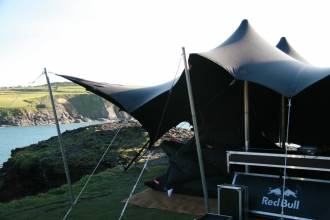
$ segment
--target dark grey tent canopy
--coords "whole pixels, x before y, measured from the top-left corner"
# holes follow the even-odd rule
[[[329,87],[329,76],[309,88],[294,98],[294,107],[291,115],[292,125],[293,129],[291,129],[294,137],[300,137],[298,142],[296,138],[294,140],[299,143],[303,143],[311,145],[325,146],[329,146],[329,141],[326,136],[327,131],[320,128],[326,128],[330,122],[328,114],[330,111],[330,107],[329,102],[330,98]],[[284,36],[282,37],[276,46],[276,47],[282,51],[295,59],[305,63],[308,63],[305,58],[294,49]]]
[[[295,59],[304,63],[308,63],[305,58],[302,57],[289,43],[285,37],[282,37],[276,46],[279,49],[288,55]]]
[[[330,146],[327,127],[329,123],[330,101],[329,93],[330,79],[329,75],[330,69],[313,67],[303,61],[286,41],[281,40],[278,46],[281,50],[274,47],[261,38],[245,19],[236,31],[223,44],[208,52],[189,55],[189,59],[191,83],[193,90],[197,117],[200,127],[203,156],[206,169],[207,182],[216,181],[211,187],[226,180],[213,179],[221,174],[225,175],[225,150],[244,146],[243,80],[249,81],[250,111],[250,147],[274,147],[274,143],[278,141],[279,131],[281,96],[292,98],[293,104],[291,115],[289,141],[302,145],[325,146]],[[150,136],[150,145],[154,142],[172,127],[183,121],[191,122],[191,117],[185,77],[182,73],[179,78],[158,86],[142,88],[107,84],[89,81],[69,76],[63,76],[110,101],[139,120]],[[158,179],[162,183],[155,186],[154,181],[149,181],[148,185],[157,189],[163,190],[169,186],[175,188],[176,192],[195,193],[199,194],[201,190],[196,153],[192,140],[186,145],[182,145],[167,149],[170,157],[170,165],[167,173]],[[207,148],[205,144],[211,144],[213,148]],[[216,188],[208,188],[212,191]]]
[[[297,100],[298,106],[294,104],[294,108],[306,108],[317,114],[318,107],[310,104],[303,99],[312,100],[310,96],[317,97],[328,96],[329,73],[330,69],[324,68],[319,68],[300,62],[277,49],[263,40],[249,24],[245,19],[229,39],[218,47],[208,52],[190,55],[189,59],[191,79],[194,93],[198,119],[209,139],[216,139],[215,143],[224,146],[242,146],[244,141],[243,118],[243,79],[252,82],[250,88],[251,110],[251,145],[260,145],[264,143],[261,139],[265,137],[274,143],[278,137],[278,130],[280,94],[289,97],[296,96],[293,101]],[[92,82],[68,76],[64,77],[85,87],[89,90],[111,101],[140,121],[150,135],[152,143],[172,127],[183,121],[191,121],[185,78],[183,74],[176,81],[172,90],[171,89],[173,82],[169,82],[158,86],[145,88],[136,88]],[[300,144],[310,144],[329,143],[326,132],[310,127],[308,123],[301,127],[302,123],[294,119],[291,124],[290,135],[290,140]],[[310,125],[316,125],[311,118]],[[329,106],[328,99],[323,101]],[[162,113],[166,106],[164,116]],[[299,120],[304,117],[298,116]]]
[[[177,80],[168,82],[158,86],[140,88],[142,87],[135,87],[94,82],[70,76],[60,75],[63,77],[84,87],[88,90],[108,100],[118,106],[120,109],[129,113],[140,122],[149,134],[150,138],[150,144],[153,144],[157,139],[174,126],[183,121],[190,121],[190,113],[188,100],[188,96],[182,76],[178,82]],[[169,95],[171,88],[175,83],[174,96],[173,94],[169,100]]]
[[[229,73],[233,75],[237,79],[254,82],[269,88],[287,97],[292,97],[296,95],[307,87],[329,75],[330,69],[322,68],[317,68],[300,62],[276,49],[260,37],[253,28],[249,25],[247,20],[244,20],[236,31],[232,35],[231,37],[218,47],[208,52],[198,54],[216,63],[225,69]]]

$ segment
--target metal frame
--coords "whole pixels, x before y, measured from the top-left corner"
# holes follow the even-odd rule
[[[267,215],[267,216],[278,217],[280,218],[283,217],[287,219],[300,220],[314,220],[312,219],[299,217],[286,215],[279,214],[268,212],[259,211],[255,211],[251,210],[250,212],[254,214]]]
[[[249,210],[250,213],[263,215],[275,217],[283,217],[288,219],[299,220],[311,220],[313,219],[299,217],[287,215],[277,214],[278,213],[267,212],[255,210]],[[239,172],[235,172],[232,184],[234,184],[236,183],[236,179],[238,175],[257,176],[273,178],[283,178],[283,176],[266,174],[252,173]],[[305,181],[314,182],[325,183],[330,184],[330,179],[329,181],[320,179],[316,179],[297,177],[291,177],[287,176],[286,178],[288,179],[300,181],[305,182]]]
[[[330,157],[320,156],[301,155],[293,154],[289,154],[287,155],[279,153],[268,153],[254,152],[236,151],[227,151],[227,154],[247,155],[265,156],[273,156],[284,157],[293,158],[310,159],[317,159],[326,160],[330,160]]]
[[[229,174],[230,170],[230,165],[241,165],[260,166],[267,167],[280,168],[299,169],[306,170],[319,171],[330,172],[330,168],[318,168],[299,166],[292,166],[278,165],[263,163],[258,163],[238,162],[230,162],[230,156],[233,155],[239,155],[256,156],[277,157],[288,158],[303,159],[307,159],[330,160],[330,157],[320,156],[300,155],[291,154],[285,155],[287,154],[271,153],[262,153],[254,152],[234,151],[227,151],[227,171]]]
[[[182,54],[184,59],[185,73],[186,80],[188,92],[189,101],[192,119],[193,123],[195,140],[198,159],[200,172],[201,177],[204,200],[205,212],[209,214],[209,200],[207,186],[205,175],[205,172],[203,158],[200,141],[198,127],[194,102],[193,93],[192,87],[190,79],[190,75],[187,61],[186,56],[185,48],[183,46],[182,48]]]
[[[240,175],[261,176],[260,177],[280,178],[283,178],[283,176],[277,175],[266,174],[254,173],[249,173],[247,174],[243,172],[235,172],[232,182],[232,184],[235,184],[237,176]],[[304,182],[305,181],[311,182],[326,183],[330,184],[330,180],[314,179],[310,178],[298,177],[293,177],[287,176],[287,179],[300,181]]]
[[[73,192],[71,179],[70,172],[67,161],[65,150],[63,146],[63,140],[61,132],[57,115],[57,113],[54,99],[50,82],[47,72],[47,70],[48,69],[44,68],[44,73],[46,78],[48,89],[50,99],[54,116],[54,118],[56,126],[58,136],[58,140],[63,162],[64,168],[65,173],[69,191],[71,204],[75,204],[74,203],[75,198]]]
[[[250,140],[249,139],[250,134],[249,127],[250,127],[249,124],[249,85],[248,81],[244,81],[244,131],[245,147],[245,151],[248,151],[249,149]],[[246,164],[245,168],[245,172],[249,173],[249,168]]]
[[[207,213],[207,215],[218,216],[224,217],[228,219],[226,220],[232,220],[233,219],[232,216],[223,215],[219,215],[216,213]],[[194,220],[198,220],[201,218],[198,219],[194,218]]]
[[[220,195],[221,189],[230,189],[237,190],[239,195],[239,213],[239,220],[242,220],[242,208],[243,210],[242,203],[242,187],[237,186],[225,185],[217,185],[217,211],[218,215],[221,215],[220,204],[220,200],[221,196]]]

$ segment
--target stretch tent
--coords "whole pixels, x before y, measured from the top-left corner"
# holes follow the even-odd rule
[[[292,127],[291,131],[294,135],[300,137],[299,142],[314,146],[321,146],[324,148],[329,148],[329,142],[326,137],[326,129],[321,129],[328,127],[330,121],[328,115],[330,111],[330,107],[329,103],[330,97],[329,88],[330,84],[328,75],[328,77],[322,80],[316,84],[310,87],[293,99],[294,108],[292,110],[291,118],[292,124],[291,122]],[[282,51],[295,59],[304,63],[308,63],[308,61],[295,50],[287,40],[285,37],[282,37],[276,46],[276,47]],[[311,131],[315,129],[315,132]],[[299,127],[302,129],[297,129]]]
[[[140,122],[144,128],[149,134],[150,140],[150,144],[152,144],[172,127],[183,121],[190,121],[190,114],[188,96],[186,90],[184,78],[182,76],[178,79],[157,86],[149,87],[136,87],[94,82],[70,76],[61,75],[64,77],[84,87],[88,90],[108,100],[118,106],[122,110],[127,112]],[[173,88],[172,94],[169,98],[170,91],[173,85],[175,83],[175,88]]]
[[[296,59],[267,43],[249,24],[247,20],[243,20],[237,30],[221,45],[210,51],[202,53],[190,54],[189,59],[191,85],[193,89],[198,122],[201,128],[203,147],[208,144],[225,150],[244,146],[244,114],[243,101],[244,81],[249,81],[250,122],[250,146],[257,147],[272,146],[278,139],[281,96],[289,98],[293,103],[291,114],[289,141],[303,145],[329,146],[328,131],[320,126],[329,124],[328,112],[329,108],[329,68],[318,68]],[[89,81],[69,76],[64,77],[83,86],[88,90],[97,94],[116,104],[136,118],[149,133],[150,137],[150,145],[172,127],[183,121],[191,122],[185,77],[182,73],[179,78],[158,86],[142,88],[113,85]],[[197,175],[183,177],[180,172],[180,179],[174,187],[182,185],[199,178]],[[186,171],[193,170],[186,164],[181,164]],[[206,158],[216,155],[211,152]],[[222,162],[216,168],[223,168]],[[188,154],[183,150],[183,156]],[[171,175],[171,169],[167,175]]]
[[[222,67],[224,72],[228,73],[238,80],[246,80],[266,87],[286,97],[292,97],[318,81],[329,75],[329,69],[317,68],[298,61],[278,50],[261,38],[245,19],[239,27],[223,44],[212,50],[204,53],[194,54],[191,56],[196,56],[197,58],[202,57],[212,61]]]
[[[251,145],[263,145],[265,139],[276,143],[278,136],[280,113],[279,107],[280,99],[279,94],[288,97],[296,96],[293,100],[294,106],[292,115],[298,114],[297,119],[293,118],[290,124],[290,141],[304,145],[329,144],[328,132],[320,129],[315,129],[314,117],[320,120],[319,108],[302,100],[306,99],[312,103],[314,97],[328,96],[329,68],[318,68],[297,60],[277,49],[264,40],[259,35],[249,24],[247,20],[243,20],[237,30],[222,44],[213,50],[203,53],[191,54],[189,58],[190,72],[198,119],[202,128],[207,134],[209,141],[221,146],[240,146],[244,145],[243,112],[243,80],[252,82],[250,86],[250,133]],[[64,77],[83,86],[88,90],[97,94],[114,103],[137,119],[150,134],[151,144],[172,127],[183,121],[191,122],[187,91],[184,73],[179,78],[159,86],[140,88],[98,83],[68,76]],[[304,116],[294,112],[298,106],[311,113],[310,120],[298,121]],[[325,102],[325,109],[329,109],[328,98]],[[296,108],[295,99],[299,104]]]
[[[288,55],[295,59],[304,63],[308,63],[305,58],[300,55],[289,43],[285,37],[282,37],[276,46],[279,49]]]

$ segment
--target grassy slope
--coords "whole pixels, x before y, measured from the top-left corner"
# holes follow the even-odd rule
[[[112,124],[95,125],[70,131],[64,132],[62,136],[67,157],[68,165],[71,171],[71,179],[76,182],[83,176],[90,173],[96,165],[99,159],[112,140],[115,134],[118,130],[114,127],[121,125],[126,126],[121,129],[116,139],[112,144],[108,153],[104,158],[99,168],[98,172],[121,164],[126,165],[135,154],[148,139],[147,135],[142,128],[134,126],[133,124],[110,123]],[[14,149],[10,159],[4,164],[4,168],[0,172],[0,201],[6,201],[7,199],[18,198],[24,195],[32,195],[39,192],[43,192],[53,187],[57,187],[65,183],[65,178],[60,150],[58,146],[58,138],[55,136],[47,140],[42,141],[24,148]]]
[[[75,206],[68,219],[73,219],[86,220],[93,219],[97,220],[102,219],[118,219],[123,205],[121,201],[127,197],[140,171],[138,168],[131,169],[128,173],[125,173],[118,168],[114,168],[101,172],[92,178],[79,203]],[[66,191],[66,186],[61,187],[49,191],[49,192],[35,196],[26,197],[20,200],[14,201],[4,204],[0,204],[0,219],[7,220],[12,219],[19,220],[28,219],[41,220],[45,219],[49,220],[62,219],[69,207],[67,200],[68,195]],[[141,220],[147,219],[168,220],[176,219],[178,220],[193,219],[193,216],[174,213],[152,209],[141,208],[134,206],[128,206],[124,219]],[[159,174],[164,172],[165,166],[155,166],[147,170],[136,191],[144,190],[143,181],[154,177]],[[72,187],[76,196],[87,178],[87,177],[84,177]]]
[[[42,115],[52,111],[47,86],[43,84],[42,86],[6,88],[0,88],[0,120],[4,121],[4,123],[12,121],[12,118],[18,118],[25,115],[30,114]],[[73,117],[78,117],[76,116],[91,118],[89,119],[107,118],[108,114],[105,105],[105,100],[93,94],[87,92],[83,87],[69,83],[54,83],[52,86],[54,96],[58,105],[62,105],[67,113]]]
[[[47,86],[43,84],[43,86],[28,87],[6,88],[8,89],[0,88],[0,108],[5,109],[15,109],[20,108],[27,109],[34,108],[38,101],[43,98],[48,97],[48,93]],[[54,95],[57,96],[82,94],[86,94],[85,89],[79,86],[68,83],[59,84],[53,84],[52,86]]]

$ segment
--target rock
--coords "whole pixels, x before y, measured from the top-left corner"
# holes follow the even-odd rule
[[[137,123],[133,122],[120,123],[114,122],[102,125],[96,125],[65,132],[63,134],[63,140],[71,176],[73,182],[77,181],[83,176],[91,173],[104,152],[111,142],[118,128],[121,128],[120,132],[98,169],[97,172],[122,164],[127,163],[130,158],[129,155],[134,154],[147,139],[146,133]],[[30,145],[30,146],[13,150],[11,157],[3,166],[0,170],[0,202],[4,202],[23,197],[28,195],[32,195],[49,190],[51,188],[57,187],[66,183],[61,154],[59,149],[57,137],[53,137],[45,141],[41,141],[37,144]],[[128,151],[126,149],[133,149]]]
[[[108,120],[128,120],[132,117],[130,115],[124,112],[120,111],[118,107],[107,101],[95,95],[91,94],[79,94],[65,99],[61,97],[59,102],[56,104],[56,108],[59,122],[64,124],[76,122],[85,122],[94,121],[100,119],[100,118]],[[4,110],[0,110],[0,125],[11,125],[22,126],[37,125],[54,124],[54,118],[52,110],[49,106],[49,108],[44,108],[30,109],[28,110],[24,109],[6,110],[7,112]],[[47,99],[44,105],[46,106]]]
[[[133,120],[123,120],[121,121],[89,126],[69,131],[63,133],[64,146],[68,161],[72,182],[79,180],[84,175],[90,174],[106,149],[117,131],[121,128],[116,139],[96,172],[119,165],[127,165],[148,139],[147,132],[143,130],[138,122]],[[66,180],[60,151],[57,138],[56,136],[27,147],[12,150],[11,157],[3,166],[0,170],[0,202],[5,202],[26,196],[44,192],[52,188],[65,184]],[[160,142],[164,140],[174,140],[184,142],[191,138],[193,134],[188,130],[177,128],[173,128],[161,138]],[[153,156],[151,163],[159,164],[159,157],[162,163],[167,163],[166,155],[158,147]]]

